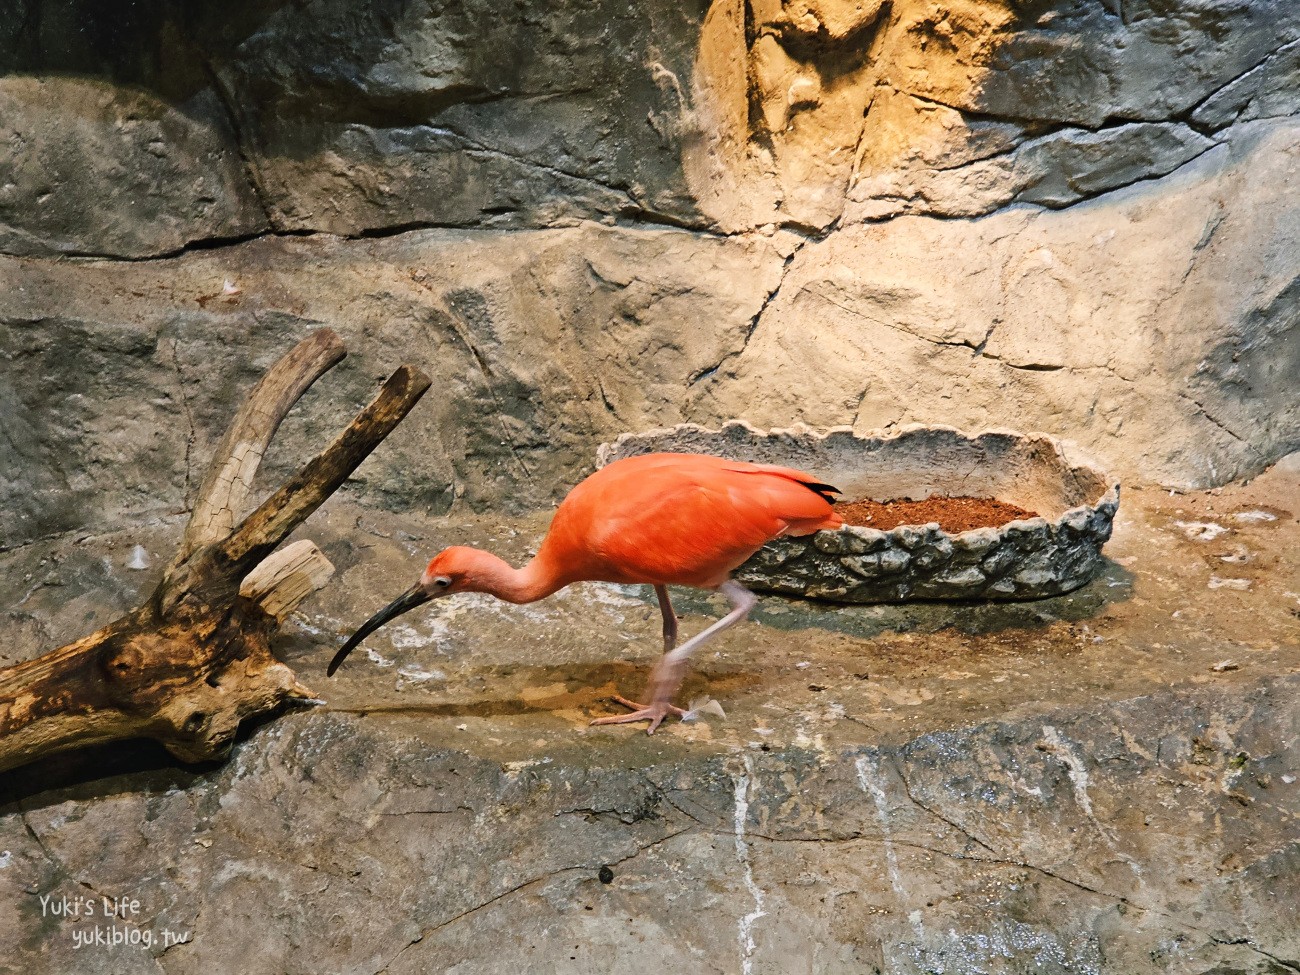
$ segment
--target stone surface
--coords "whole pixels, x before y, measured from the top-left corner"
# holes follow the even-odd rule
[[[1276,975],[1297,968],[1297,486],[1295,464],[1216,495],[1170,495],[1133,485],[1208,486],[1256,475],[1300,444],[1300,231],[1296,64],[1300,7],[1289,0],[1173,3],[847,0],[496,4],[10,0],[0,21],[0,538],[0,603],[9,613],[0,664],[70,641],[137,601],[176,542],[184,499],[238,397],[285,347],[318,322],[343,332],[354,354],[289,417],[265,474],[277,478],[313,450],[405,359],[437,377],[426,401],[311,526],[342,573],[280,650],[331,705],[253,730],[227,767],[185,770],[146,750],[116,749],[6,777],[0,784],[0,971],[644,971],[644,962],[721,972],[1082,972]],[[427,551],[454,539],[494,544],[518,561],[540,536],[545,507],[588,470],[596,445],[622,432],[739,417],[766,427],[851,425],[858,433],[916,423],[1043,430],[1078,441],[1127,483],[1105,571],[1077,593],[1027,605],[822,608],[770,598],[699,663],[684,692],[718,697],[731,717],[674,724],[656,736],[585,729],[611,692],[637,692],[659,640],[654,600],[620,587],[588,586],[527,609],[463,600],[390,627],[327,686],[322,667],[342,632],[407,586]],[[912,532],[898,547],[870,535],[842,545],[852,575],[982,557],[942,577],[954,587],[1009,570],[989,551]],[[138,898],[123,923],[42,915],[41,896]],[[722,604],[684,597],[688,633]],[[75,946],[92,927],[125,931],[123,944]],[[1034,584],[1032,564],[997,584]]]
[[[1296,181],[1300,128],[1289,122],[1243,124],[1232,138],[1161,181],[1143,183],[1055,212],[1015,207],[972,221],[902,217],[875,224],[844,227],[799,249],[744,348],[711,373],[704,395],[720,414],[729,409],[760,426],[846,423],[863,432],[913,423],[1048,431],[1077,440],[1123,478],[1134,472],[1182,485],[1209,484],[1248,474],[1275,442],[1287,453],[1297,442],[1295,398],[1283,392],[1300,373],[1300,332],[1297,328],[1299,214],[1277,192]]]
[[[643,972],[645,960],[702,971],[891,973],[1282,973],[1300,963],[1295,818],[1300,812],[1298,477],[1294,463],[1243,485],[1208,493],[1128,492],[1103,575],[1076,593],[1031,604],[828,607],[769,598],[694,663],[682,697],[715,696],[728,714],[669,724],[651,739],[635,728],[588,728],[614,691],[636,693],[660,647],[654,596],[635,587],[586,584],[524,608],[468,596],[423,608],[377,634],[329,681],[322,670],[343,632],[407,586],[431,550],[451,541],[489,545],[517,562],[538,540],[546,519],[397,517],[335,499],[305,525],[340,571],[295,617],[279,653],[329,704],[252,730],[225,766],[184,769],[145,747],[93,753],[0,778],[0,970],[13,973],[278,971]],[[149,587],[184,523],[173,517],[0,554],[0,601],[10,620],[0,662],[31,656],[112,616]],[[49,914],[59,897],[137,901],[120,920]],[[695,633],[724,610],[722,598],[680,593],[684,632]],[[76,947],[96,927],[155,943]],[[153,570],[131,570],[137,544],[153,556]]]
[[[642,434],[626,434],[598,449],[599,464],[659,451],[699,453],[816,470],[817,477],[841,489],[841,500],[920,500],[937,494],[989,497],[1028,508],[1039,516],[998,527],[951,534],[935,524],[901,525],[887,532],[848,524],[838,531],[776,540],[735,571],[738,579],[752,589],[847,603],[901,602],[912,599],[1035,599],[1069,592],[1087,583],[1102,567],[1101,547],[1110,536],[1119,500],[1119,485],[1050,437],[1001,432],[975,435],[942,427],[907,427],[890,436],[858,437],[849,429],[820,434],[808,430],[762,431],[737,422],[714,431],[693,424]]]
[[[970,216],[1020,199],[1057,206],[1170,171],[1206,149],[1234,122],[1295,114],[1295,54],[1300,14],[1288,0],[1143,6],[1135,15],[1106,4],[855,0],[666,2],[385,4],[360,10],[345,0],[242,0],[224,5],[17,0],[0,31],[0,75],[11,75],[5,111],[15,161],[0,172],[10,187],[5,250],[138,254],[170,252],[190,240],[230,237],[258,227],[361,235],[419,226],[536,227],[587,219],[681,224],[736,234],[772,224],[813,231],[902,211]],[[97,93],[85,106],[54,108],[88,85]],[[57,165],[42,173],[23,146],[37,145]]]
[[[689,378],[737,347],[780,275],[781,258],[768,240],[726,241],[673,231],[626,232],[587,227],[507,236],[427,232],[374,242],[272,239],[155,262],[75,264],[7,259],[0,273],[14,286],[2,293],[0,390],[13,419],[0,439],[0,535],[8,545],[46,533],[176,509],[185,500],[240,396],[276,357],[319,322],[335,327],[348,343],[350,358],[317,385],[286,423],[267,461],[266,478],[284,475],[321,447],[376,390],[378,380],[404,361],[435,377],[433,390],[353,481],[371,500],[403,509],[445,511],[457,500],[475,507],[545,505],[588,471],[602,432],[675,420]],[[699,314],[711,328],[682,330],[681,322]],[[223,295],[226,280],[240,293]]]
[[[1215,132],[1236,119],[1295,114],[1288,55],[1300,31],[1300,13],[1288,2],[1143,6],[1137,15],[1108,4],[938,3],[922,0],[890,4],[837,2],[814,14],[799,5],[718,0],[704,22],[696,70],[696,115],[705,119],[703,148],[686,147],[686,174],[703,210],[724,228],[739,229],[775,222],[821,229],[908,211],[960,216],[985,213],[1018,199],[1058,206],[1132,181],[1162,175],[1208,148]],[[834,22],[855,24],[846,35],[826,26]],[[1207,106],[1189,129],[1184,118]],[[1248,112],[1239,108],[1264,90]]]
[[[1191,117],[1193,124],[1217,130],[1238,121],[1293,115],[1300,111],[1300,40],[1291,40],[1251,70],[1217,91],[1197,106]]]
[[[13,254],[178,255],[178,260],[98,268],[0,261],[0,310],[7,335],[41,333],[59,367],[39,373],[12,351],[0,379],[0,401],[28,420],[0,438],[0,496],[26,527],[4,537],[17,540],[114,510],[174,505],[185,475],[180,437],[142,448],[166,420],[181,428],[183,384],[198,446],[246,356],[266,357],[314,318],[363,335],[360,370],[377,375],[392,349],[440,359],[447,390],[406,475],[379,463],[368,474],[392,504],[544,504],[585,471],[593,445],[620,432],[687,421],[891,429],[904,422],[1042,430],[1077,440],[1120,476],[1202,487],[1249,475],[1300,445],[1294,386],[1300,371],[1296,86],[1300,6],[1279,0],[1161,5],[976,3],[716,0],[712,3],[390,4],[361,10],[341,0],[196,4],[15,1],[0,30],[0,249]],[[75,342],[105,375],[72,386],[85,398],[65,402],[47,383],[66,380]],[[143,328],[156,351],[100,353],[96,346]],[[136,460],[146,450],[150,464],[98,478],[95,458]],[[233,274],[245,287],[240,302],[208,301]],[[163,405],[125,404],[137,387]],[[429,233],[452,224],[466,236]]]
[[[952,164],[952,131],[944,131],[938,152],[927,151],[924,135],[919,145],[898,132],[868,133],[869,144],[875,147],[874,173],[862,175],[853,187],[845,214],[849,221],[875,220],[907,213],[932,213],[969,217],[987,214],[1014,202],[1033,203],[1056,209],[1139,181],[1163,176],[1201,155],[1218,142],[1183,124],[1129,123],[1094,131],[1069,126],[1032,139],[1000,123],[985,123],[966,141],[962,151],[980,154],[958,166]],[[913,99],[913,113],[934,118],[932,125],[948,130],[958,126],[955,111]],[[891,144],[905,139],[905,157],[879,157]],[[891,112],[874,113],[877,126],[899,124]],[[911,116],[903,117],[908,129],[918,125]],[[895,95],[894,102],[908,97]]]
[[[905,217],[808,241],[788,233],[724,238],[678,230],[583,227],[522,233],[423,231],[372,241],[272,238],[154,261],[82,262],[0,256],[0,400],[11,418],[0,437],[0,493],[4,544],[179,506],[236,398],[271,360],[317,322],[328,324],[347,338],[354,355],[291,418],[270,469],[281,473],[316,447],[399,361],[410,361],[435,377],[435,388],[394,438],[390,450],[361,469],[358,487],[375,503],[444,512],[458,499],[474,508],[546,506],[588,471],[597,445],[626,431],[743,418],[763,427],[850,425],[861,433],[913,423],[1042,431],[1075,440],[1121,479],[1208,486],[1255,472],[1300,445],[1295,379],[1300,373],[1299,287],[1300,195],[1277,192],[1296,179],[1297,124],[1263,121],[1239,126],[1236,136],[1171,176],[1054,212],[1011,209],[974,222]]]
[[[179,250],[195,241],[246,236],[267,229],[266,218],[248,184],[228,130],[222,128],[223,111],[210,91],[174,107],[144,92],[126,92],[98,81],[67,78],[0,77],[0,252],[106,254],[134,257]]]

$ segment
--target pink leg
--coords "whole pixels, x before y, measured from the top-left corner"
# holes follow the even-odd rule
[[[756,596],[734,581],[729,580],[718,587],[732,604],[732,612],[681,646],[669,649],[652,670],[647,689],[651,702],[648,706],[617,696],[613,700],[634,710],[631,714],[594,719],[590,724],[597,725],[627,723],[645,720],[650,722],[647,733],[652,734],[670,713],[680,717],[685,711],[671,704],[671,699],[678,689],[684,674],[686,661],[691,653],[718,633],[742,621],[750,611],[757,600]],[[667,597],[667,592],[665,588],[660,595],[660,605],[664,615],[664,634],[666,648],[670,639],[670,616],[672,617],[671,636],[674,643],[676,636],[676,620]]]
[[[665,585],[655,585],[654,587],[663,619],[664,654],[670,653],[676,646],[678,634],[678,620],[670,601],[668,590]]]

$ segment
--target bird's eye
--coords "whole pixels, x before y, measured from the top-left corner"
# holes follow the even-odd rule
[[[450,585],[451,581],[450,577],[441,576],[434,579],[434,584],[438,589],[443,589]]]

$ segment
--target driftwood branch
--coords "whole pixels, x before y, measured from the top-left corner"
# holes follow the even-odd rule
[[[314,701],[314,695],[270,652],[270,642],[282,621],[304,597],[325,585],[334,569],[312,542],[303,540],[276,550],[286,537],[328,498],[411,410],[430,383],[419,371],[404,366],[393,374],[377,396],[329,446],[236,526],[235,520],[248,495],[253,476],[280,421],[313,382],[346,354],[340,340],[329,330],[319,330],[284,356],[252,391],[218,447],[174,562],[147,603],[91,635],[36,659],[0,671],[0,772],[62,749],[134,737],[154,737],[183,761],[219,758],[227,754],[241,721],[293,701]]]
[[[238,581],[277,546],[331,495],[409,412],[431,383],[419,370],[403,365],[387,380],[374,400],[362,410],[328,448],[322,451],[233,530],[229,537],[218,540],[173,568],[161,584],[159,598],[165,610],[185,599],[197,597],[208,600],[220,597],[219,589]]]
[[[331,329],[320,329],[301,342],[273,366],[251,392],[215,450],[206,475],[193,506],[192,515],[177,555],[177,562],[182,561],[196,549],[229,536],[268,446],[285,415],[317,379],[346,356],[346,349],[341,339]]]
[[[269,556],[244,578],[239,589],[240,596],[259,605],[263,611],[281,621],[309,594],[324,587],[334,572],[334,567],[311,541],[303,539],[286,546]]]

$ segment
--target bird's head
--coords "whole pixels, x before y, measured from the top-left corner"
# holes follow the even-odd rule
[[[332,676],[342,662],[359,643],[376,630],[397,617],[431,600],[459,592],[473,592],[482,591],[493,562],[499,561],[488,553],[467,546],[453,546],[442,551],[431,560],[417,583],[362,624],[335,655],[327,669],[327,675]]]
[[[422,575],[418,587],[431,599],[459,592],[482,592],[487,590],[490,576],[501,560],[489,553],[467,546],[454,546],[443,550],[431,560]]]

